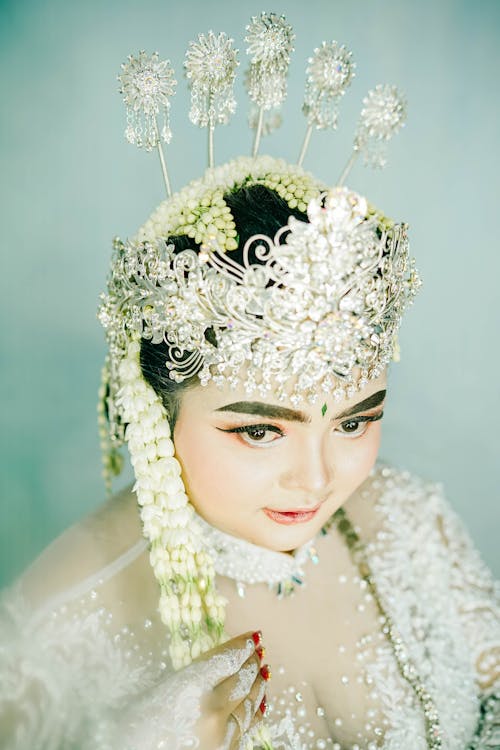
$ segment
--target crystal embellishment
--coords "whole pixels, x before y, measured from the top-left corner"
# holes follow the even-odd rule
[[[324,41],[320,47],[315,49],[313,55],[308,62],[306,88],[303,109],[309,123],[319,128],[336,128],[337,124],[338,106],[339,101],[350,84],[354,75],[355,64],[351,59],[352,53],[335,41],[328,43]]]
[[[363,107],[354,142],[354,151],[362,151],[365,163],[375,167],[384,167],[386,163],[386,142],[404,126],[407,115],[407,106],[406,101],[395,86],[385,85],[379,85],[370,91],[363,101]]]
[[[247,86],[250,97],[258,106],[267,110],[280,105],[286,96],[286,80],[294,36],[292,29],[283,16],[279,16],[273,13],[263,13],[259,16],[252,18],[251,22],[247,27],[247,35],[245,39],[248,45],[247,52],[251,57],[251,63],[247,81]]]
[[[193,124],[203,127],[218,124],[226,124],[236,108],[236,102],[233,92],[233,86],[238,65],[237,52],[233,46],[233,40],[227,37],[225,33],[215,35],[211,30],[207,35],[199,34],[197,42],[191,42],[186,54],[185,65],[186,74],[191,88],[191,107],[189,116]]]
[[[126,139],[131,143],[150,151],[156,146],[161,138],[164,142],[169,143],[172,135],[169,124],[170,97],[174,94],[176,83],[173,70],[168,60],[160,61],[158,53],[149,56],[142,50],[137,57],[130,55],[127,62],[122,65],[122,73],[117,77],[121,84],[120,90],[127,109],[127,127],[125,133]],[[156,119],[159,114],[163,119],[161,130]]]

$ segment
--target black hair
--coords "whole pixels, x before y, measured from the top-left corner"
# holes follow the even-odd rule
[[[307,221],[307,215],[295,209],[291,209],[283,198],[274,191],[260,184],[256,184],[226,194],[223,198],[231,210],[234,220],[238,237],[238,248],[230,253],[233,260],[242,265],[243,248],[248,239],[257,234],[264,234],[272,239],[280,228],[286,224],[291,215],[302,221]],[[165,342],[154,344],[144,337],[141,341],[140,362],[143,376],[161,399],[168,414],[172,435],[178,417],[182,392],[199,384],[199,380],[196,374],[185,380],[181,383],[177,383],[169,377],[169,371],[166,364],[169,359],[168,347]],[[198,252],[200,248],[191,238],[184,236],[168,237],[168,242],[174,245],[176,253],[189,248]],[[206,339],[215,345],[215,339],[212,328],[205,332]],[[251,262],[259,262],[257,258]]]

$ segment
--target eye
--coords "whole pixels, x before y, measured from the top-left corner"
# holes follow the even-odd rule
[[[351,437],[353,438],[360,437],[366,433],[369,423],[380,420],[383,416],[383,412],[376,415],[357,417],[342,422],[337,429],[339,434],[345,437]]]
[[[277,434],[279,438],[285,434],[278,427],[268,424],[259,424],[257,425],[248,425],[222,430],[221,428],[217,428],[224,432],[233,433],[239,433],[242,440],[249,445],[267,445],[276,441],[277,437],[272,437],[272,433]]]
[[[368,426],[368,422],[355,419],[352,419],[342,423],[339,427],[341,434],[348,436],[352,436],[357,437],[365,433]]]

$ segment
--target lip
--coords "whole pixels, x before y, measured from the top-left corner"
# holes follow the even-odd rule
[[[313,519],[321,506],[320,502],[315,508],[309,509],[299,509],[291,511],[279,511],[267,508],[263,509],[264,513],[272,520],[283,525],[291,525],[301,523],[305,523]]]

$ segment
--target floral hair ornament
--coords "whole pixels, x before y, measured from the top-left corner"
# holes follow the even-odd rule
[[[225,599],[216,591],[214,583],[215,572],[213,562],[203,548],[200,529],[194,517],[194,509],[189,503],[181,476],[181,467],[174,455],[174,445],[171,439],[168,418],[160,399],[141,376],[139,360],[140,342],[132,339],[119,366],[120,387],[117,396],[117,406],[123,421],[126,425],[124,437],[127,442],[136,479],[134,487],[140,509],[143,533],[150,543],[150,561],[160,588],[159,614],[170,632],[169,648],[174,668],[178,669],[218,643],[223,635]]]
[[[288,378],[296,383],[291,395],[296,403],[315,400],[318,392],[332,392],[337,399],[351,396],[397,354],[397,333],[403,313],[421,284],[409,254],[405,224],[395,224],[354,191],[338,186],[330,189],[299,166],[257,154],[262,133],[266,131],[265,113],[272,114],[284,99],[294,32],[282,16],[264,13],[250,21],[246,39],[251,62],[246,85],[257,112],[253,154],[215,167],[213,128],[227,121],[235,106],[232,90],[238,58],[229,38],[211,32],[190,45],[185,64],[192,97],[190,119],[208,130],[208,169],[203,176],[172,195],[166,178],[168,199],[160,204],[131,241],[115,240],[107,294],[102,294],[99,315],[109,346],[100,392],[99,418],[107,485],[121,469],[120,447],[127,442],[136,480],[135,485],[144,533],[149,542],[151,563],[160,587],[160,614],[170,633],[170,652],[175,669],[224,640],[224,601],[214,587],[215,568],[185,489],[170,432],[169,418],[159,397],[142,376],[139,359],[141,338],[168,344],[170,377],[178,383],[196,374],[202,384],[235,385],[242,380],[248,392],[268,393],[276,386],[279,399],[287,395]],[[127,139],[150,150],[158,145],[164,176],[167,171],[159,140],[169,141],[168,119],[160,129],[156,118],[167,115],[175,83],[170,65],[142,53],[122,66],[121,89],[127,109]],[[348,50],[334,42],[319,47],[309,62],[304,110],[309,127],[336,127],[338,102],[352,79],[353,67]],[[239,247],[236,226],[225,196],[241,188],[262,185],[280,195],[292,211],[307,212],[308,223],[292,217],[273,237],[253,236],[241,250],[243,261],[238,264],[230,255]],[[403,101],[391,87],[378,87],[366,98],[354,145],[355,154],[376,149],[403,125]],[[176,252],[169,237],[189,236],[194,248]],[[359,368],[360,377],[354,381],[353,368]]]
[[[353,152],[337,183],[343,185],[358,156],[362,153],[364,157],[364,164],[377,168],[382,168],[386,165],[387,141],[404,126],[407,114],[407,107],[406,102],[395,86],[383,85],[378,84],[363,100],[364,105],[358,124],[353,146]]]
[[[247,35],[245,39],[248,45],[247,52],[252,58],[246,77],[246,85],[249,96],[255,107],[250,116],[250,125],[256,129],[252,154],[255,158],[258,152],[262,134],[267,134],[281,124],[279,110],[287,94],[287,78],[293,41],[295,37],[292,28],[286,21],[285,17],[263,12],[259,17],[253,17],[250,24],[246,27]]]
[[[149,57],[142,50],[137,57],[130,55],[127,63],[122,64],[122,72],[118,79],[121,85],[120,90],[127,109],[127,124],[125,135],[127,141],[149,151],[158,148],[163,175],[168,197],[172,194],[165,158],[161,142],[170,143],[172,134],[169,123],[170,97],[174,94],[176,83],[173,70],[168,60],[160,61],[156,52]],[[160,113],[163,121],[160,131],[157,117]]]
[[[337,124],[339,102],[354,77],[355,64],[352,60],[352,53],[343,46],[338,45],[335,40],[329,43],[323,42],[321,47],[315,49],[313,55],[308,61],[306,89],[303,106],[303,111],[307,118],[308,126],[298,161],[298,165],[302,165],[314,126],[318,129],[332,128],[336,130]]]
[[[217,37],[211,30],[207,36],[200,34],[197,42],[191,42],[188,49],[184,65],[191,90],[191,107],[189,115],[190,119],[193,124],[208,128],[208,159],[209,167],[214,167],[214,148],[213,137],[216,124],[226,124],[236,108],[236,101],[233,95],[233,86],[235,78],[235,71],[238,64],[237,57],[237,52],[233,47],[233,41],[221,32]]]

